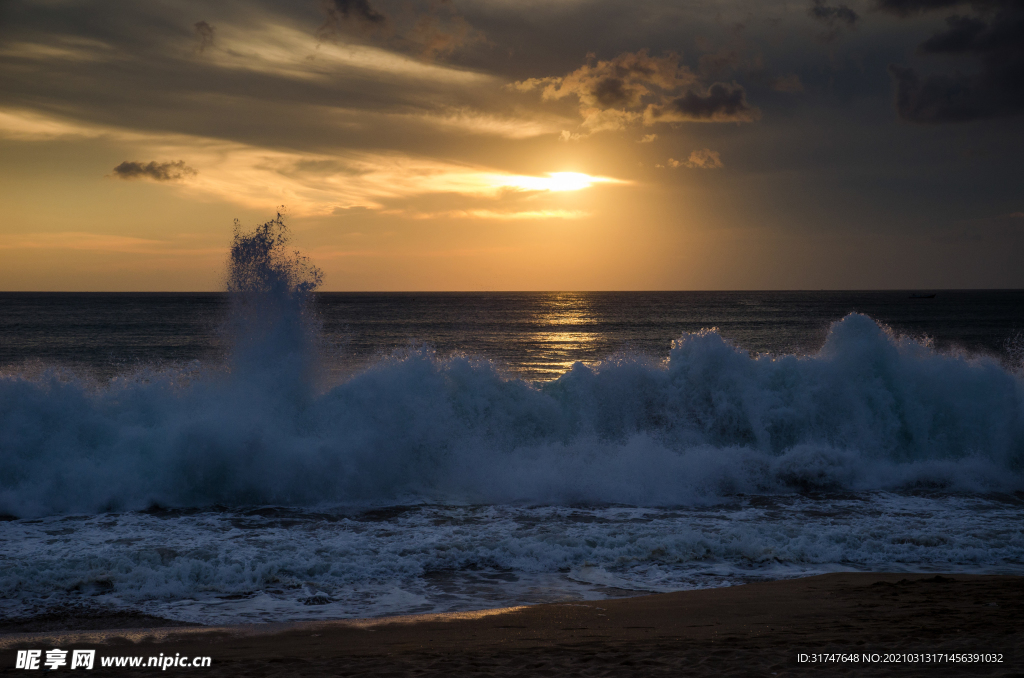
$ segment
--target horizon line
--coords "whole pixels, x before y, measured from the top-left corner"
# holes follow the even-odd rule
[[[761,289],[747,288],[687,289],[605,289],[583,290],[556,289],[540,290],[488,290],[462,289],[442,290],[438,289],[422,290],[315,290],[312,294],[614,294],[673,293],[773,293],[800,292],[977,292],[1024,291],[1024,287],[1002,287],[998,288],[978,287],[943,288],[934,287],[905,288],[765,288]],[[229,294],[228,290],[0,290],[0,295],[27,294]]]

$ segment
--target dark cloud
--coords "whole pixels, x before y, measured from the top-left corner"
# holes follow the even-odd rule
[[[176,162],[161,162],[152,161],[145,163],[130,161],[124,161],[113,169],[113,176],[123,179],[136,179],[143,178],[158,181],[169,181],[180,180],[186,177],[196,175],[197,171],[180,160]]]
[[[545,99],[558,99],[568,96],[576,96],[582,105],[608,108],[641,107],[643,97],[658,96],[659,92],[672,90],[694,83],[697,77],[684,65],[679,64],[679,57],[672,53],[658,57],[650,56],[646,49],[633,53],[624,53],[608,61],[595,61],[593,55],[588,55],[588,63],[563,77],[532,78],[516,83],[515,88],[521,91],[542,88]]]
[[[826,4],[826,0],[813,0],[811,6],[808,10],[808,14],[815,20],[824,24],[827,28],[826,32],[821,35],[822,40],[830,41],[836,38],[843,27],[852,28],[859,19],[859,15],[845,4],[840,4],[836,6],[830,6]]]
[[[896,107],[901,118],[915,123],[950,123],[1024,114],[1024,3],[1019,0],[1004,0],[988,19],[977,16],[952,15],[946,19],[946,30],[937,33],[919,45],[917,52],[922,55],[965,56],[980,59],[981,71],[974,73],[955,72],[922,76],[914,68],[893,64],[888,68],[896,82]]]
[[[571,95],[578,98],[583,121],[582,126],[588,132],[623,129],[630,124],[642,121],[647,125],[663,122],[749,122],[760,118],[760,112],[747,103],[744,89],[740,84],[713,83],[705,93],[698,93],[699,78],[672,53],[653,58],[646,49],[633,53],[624,53],[609,61],[597,61],[589,54],[589,63],[563,77],[533,78],[515,83],[513,87],[521,91],[542,89],[544,99],[558,99]]]
[[[752,122],[760,117],[760,111],[748,104],[744,88],[736,83],[729,84],[719,82],[710,86],[705,94],[701,94],[691,90],[663,106],[653,106],[648,109],[648,121],[664,121],[673,122],[692,121],[715,122]]]
[[[843,3],[836,6],[829,6],[825,4],[825,0],[813,0],[812,6],[808,10],[809,15],[816,20],[821,21],[831,26],[832,25],[844,24],[848,26],[852,26],[859,20],[859,15]]]
[[[947,19],[948,30],[937,34],[920,45],[918,51],[925,54],[930,53],[952,53],[972,51],[976,51],[979,40],[988,28],[988,24],[984,21],[974,17],[962,16],[952,16]]]
[[[323,7],[326,14],[325,24],[318,31],[319,40],[337,41],[343,35],[351,37],[355,34],[370,34],[384,47],[397,51],[413,54],[425,59],[432,59],[440,55],[447,55],[466,45],[486,41],[482,33],[476,30],[456,10],[450,0],[434,0],[424,7],[405,6],[402,10],[385,14],[373,8],[367,0],[323,0]]]
[[[194,28],[199,41],[198,50],[201,54],[207,47],[213,46],[215,33],[216,28],[205,21],[200,21],[194,24]]]
[[[876,0],[876,6],[881,10],[901,16],[905,17],[918,13],[949,8],[960,5],[968,4],[969,0]]]
[[[598,103],[607,108],[629,103],[632,98],[631,92],[627,92],[625,83],[622,78],[612,77],[607,77],[597,82],[592,89],[591,93]]]
[[[680,64],[678,55],[672,53],[656,57],[649,54],[646,49],[633,53],[623,53],[611,60],[595,60],[593,53],[588,56],[588,63],[563,77],[531,78],[514,84],[513,88],[523,92],[541,88],[543,98],[550,100],[573,96],[578,99],[584,127],[588,132],[623,129],[626,125],[640,121],[642,114],[640,110],[645,106],[659,106],[682,88],[695,84],[698,78],[687,66]]]
[[[317,40],[335,42],[347,35],[390,33],[392,28],[387,16],[371,7],[368,0],[321,0],[321,4],[325,17],[324,23],[317,31]]]
[[[1010,4],[995,14],[990,23],[976,17],[961,16],[955,15],[947,18],[947,30],[933,36],[919,46],[920,53],[970,54],[983,57],[997,56],[1004,57],[1020,56],[1019,52],[1024,48],[1024,2]]]
[[[371,7],[368,0],[324,0],[324,6],[328,16],[328,22],[336,25],[341,22],[353,19],[371,24],[383,24],[387,22],[387,17]]]

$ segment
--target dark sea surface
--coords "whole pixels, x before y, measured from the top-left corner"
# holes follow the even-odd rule
[[[820,349],[831,323],[851,313],[864,313],[900,334],[929,341],[939,350],[957,349],[998,356],[1021,346],[1024,329],[1024,290],[953,290],[936,292],[933,299],[911,298],[920,291],[720,292],[413,293],[317,293],[315,307],[322,326],[322,336],[334,368],[358,366],[395,350],[426,343],[445,356],[455,352],[487,358],[520,377],[533,380],[555,379],[577,361],[593,363],[624,352],[664,359],[676,337],[707,328],[718,328],[720,335],[753,354],[808,354]],[[0,367],[8,369],[34,361],[43,365],[63,365],[105,378],[134,367],[223,359],[227,346],[222,332],[228,309],[228,295],[221,293],[0,293]]]
[[[0,617],[26,617],[67,605],[131,610],[205,624],[313,619],[472,609],[533,602],[592,599],[847,570],[1024,573],[1024,291],[936,291],[932,299],[911,298],[914,292],[409,293],[320,293],[309,299],[284,275],[285,284],[235,294],[0,294]]]

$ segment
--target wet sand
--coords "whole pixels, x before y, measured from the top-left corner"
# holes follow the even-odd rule
[[[86,675],[164,675],[185,673],[208,676],[577,676],[863,675],[940,676],[987,675],[1024,677],[1024,577],[843,573],[793,580],[602,601],[541,605],[473,613],[282,625],[142,629],[0,634],[0,674],[32,675],[15,668],[15,649],[96,649],[98,657],[116,655],[153,656],[159,655],[212,656],[211,668],[130,669],[97,667]],[[866,663],[863,656],[890,653],[983,653],[1002,655],[1001,663],[906,662]],[[861,661],[823,664],[798,659],[826,653],[854,654]]]

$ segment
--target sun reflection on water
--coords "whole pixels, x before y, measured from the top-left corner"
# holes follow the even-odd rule
[[[554,293],[543,298],[540,302],[540,307],[534,317],[534,322],[541,327],[528,335],[528,359],[522,362],[525,368],[544,379],[555,378],[570,369],[575,362],[594,364],[599,361],[581,359],[580,353],[589,353],[598,339],[597,320],[592,314],[591,301],[587,295],[575,293]]]

